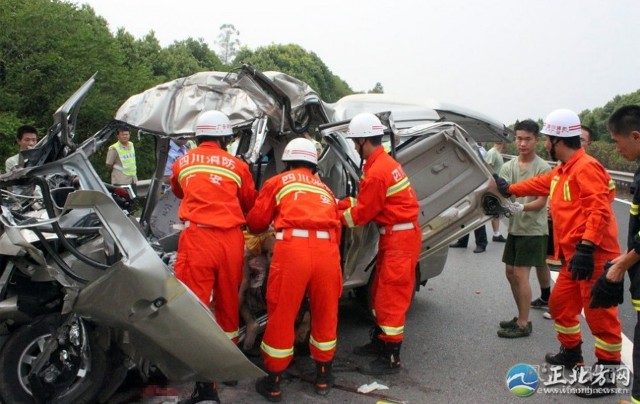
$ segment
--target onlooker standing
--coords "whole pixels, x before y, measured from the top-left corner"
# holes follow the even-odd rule
[[[220,111],[206,111],[198,117],[195,128],[195,135],[198,146],[176,160],[172,168],[171,186],[173,193],[181,200],[178,216],[186,225],[180,235],[176,260],[174,268],[176,277],[188,286],[207,307],[213,306],[215,319],[225,333],[235,344],[238,340],[239,324],[239,289],[243,274],[244,238],[241,226],[245,224],[245,215],[253,206],[257,194],[248,164],[226,152],[225,148],[229,138],[233,133],[229,118]],[[211,400],[219,401],[215,384],[197,381],[190,403]]]
[[[630,190],[633,196],[630,212],[627,242],[627,253],[612,260],[613,265],[602,275],[598,279],[593,287],[590,308],[604,308],[613,307],[623,302],[624,289],[623,291],[624,272],[628,272],[631,282],[630,289],[633,307],[636,311],[637,319],[633,340],[633,380],[631,402],[636,403],[640,402],[640,217],[639,213],[640,199],[640,168],[635,172],[633,183]],[[636,105],[622,106],[612,114],[608,122],[608,129],[618,152],[623,158],[629,161],[637,161],[640,156],[640,106]],[[620,401],[620,403],[630,403],[627,401]]]
[[[504,162],[502,155],[504,150],[505,144],[504,142],[496,142],[490,150],[487,153],[485,160],[491,167],[494,173],[499,174]],[[493,231],[492,241],[497,242],[507,242],[500,232],[500,217],[495,217],[491,219],[492,232]]]
[[[357,369],[362,373],[370,375],[382,375],[400,372],[400,351],[403,340],[406,315],[414,291],[415,281],[415,270],[422,243],[421,230],[418,222],[419,206],[416,194],[400,164],[385,152],[382,142],[385,127],[375,115],[368,113],[360,113],[351,120],[347,136],[353,140],[356,150],[365,162],[357,199],[348,198],[339,201],[339,208],[343,211],[341,218],[343,224],[352,227],[374,221],[380,228],[379,248],[371,291],[373,314],[378,328],[371,334],[371,342],[354,350],[355,355],[373,355],[378,357],[364,367]]]
[[[473,251],[475,253],[482,253],[486,251],[486,247],[488,243],[485,225],[483,225],[475,229],[474,232],[476,247]],[[450,248],[467,248],[470,236],[468,232],[467,234],[458,239],[457,242],[449,245]]]
[[[515,338],[528,336],[532,331],[532,325],[529,319],[529,314],[532,294],[529,279],[531,266],[541,267],[545,265],[547,253],[548,232],[546,206],[547,196],[526,196],[515,199],[524,213],[513,215],[509,220],[508,234],[502,259],[506,266],[506,277],[509,282],[519,315],[508,321],[501,321],[498,336],[505,338]],[[515,140],[518,151],[518,157],[504,164],[498,175],[510,183],[516,183],[550,171],[551,167],[541,158],[537,156],[535,147],[539,134],[538,124],[531,120],[524,120],[515,125]],[[550,288],[546,288],[546,294],[542,296],[546,305],[549,297]]]
[[[190,148],[189,139],[186,137],[178,137],[178,138],[170,140],[170,145],[165,166],[164,173],[163,182],[166,184],[170,184],[170,181],[172,173],[172,168],[174,163],[177,159],[185,154]]]
[[[559,109],[549,114],[545,119],[542,133],[546,135],[546,147],[552,159],[562,162],[550,172],[510,186],[503,178],[497,178],[498,188],[506,198],[512,194],[518,196],[530,195],[549,196],[551,213],[554,225],[555,256],[562,259],[563,265],[550,297],[549,306],[561,347],[559,353],[546,355],[545,360],[552,365],[562,365],[569,368],[583,364],[579,315],[583,308],[586,320],[595,338],[595,354],[598,365],[616,366],[620,365],[622,344],[621,326],[616,307],[606,308],[590,308],[590,292],[597,278],[604,273],[604,266],[607,261],[616,258],[620,253],[617,234],[617,224],[612,208],[612,202],[615,195],[615,185],[605,169],[599,162],[585,152],[580,143],[580,120],[574,111]],[[615,383],[609,379],[601,386],[577,393],[581,396],[594,397],[615,393]]]
[[[111,172],[111,183],[114,185],[135,185],[137,182],[137,175],[135,148],[132,142],[130,142],[130,133],[128,128],[123,126],[116,129],[118,141],[109,147],[106,158],[106,166]]]
[[[588,127],[584,125],[581,125],[581,132],[580,136],[581,146],[586,149],[591,143],[593,139],[592,132],[592,130]]]
[[[269,179],[265,182],[247,219],[247,225],[253,233],[266,231],[273,220],[276,233],[276,242],[267,282],[267,312],[269,319],[261,345],[267,376],[257,381],[255,390],[269,401],[280,401],[282,397],[280,386],[281,376],[291,362],[294,352],[294,332],[295,320],[304,296],[308,293],[311,315],[311,333],[309,345],[311,355],[316,363],[315,392],[321,395],[328,394],[333,383],[332,364],[336,347],[338,312],[338,301],[342,291],[342,281],[339,246],[341,226],[335,197],[328,187],[313,175],[317,167],[317,151],[312,141],[304,138],[297,138],[290,141],[285,148],[282,159],[287,165],[286,171]]]
[[[32,126],[27,125],[23,125],[18,128],[16,136],[16,142],[19,148],[19,152],[24,150],[33,148],[37,142],[37,130]],[[20,163],[20,153],[18,153],[6,159],[5,168],[7,173],[17,167]]]

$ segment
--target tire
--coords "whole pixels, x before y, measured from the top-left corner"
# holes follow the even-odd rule
[[[32,367],[31,363],[42,350],[45,342],[51,335],[52,331],[61,324],[63,320],[62,316],[56,313],[47,315],[15,331],[6,342],[0,355],[0,397],[4,403],[30,404],[35,403],[30,391],[27,376]],[[69,389],[57,393],[54,402],[86,404],[96,402],[96,398],[105,380],[107,380],[108,364],[105,352],[99,348],[92,330],[88,328],[91,370],[87,372],[84,364],[78,372],[77,378]]]

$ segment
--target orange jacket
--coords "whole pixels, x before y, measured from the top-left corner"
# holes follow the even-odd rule
[[[253,206],[257,193],[251,173],[247,164],[223,150],[216,142],[206,142],[193,149],[189,150],[186,154],[177,159],[172,168],[171,186],[172,190],[177,197],[182,199],[178,213],[180,220],[187,221],[219,228],[230,228],[239,226],[245,223],[244,212],[248,212]]]
[[[611,207],[615,193],[615,185],[602,165],[582,149],[578,149],[567,162],[559,165],[549,172],[509,186],[509,192],[517,196],[533,195],[540,196],[549,196],[549,203],[553,224],[554,243],[556,258],[570,259],[575,251],[575,245],[582,240],[589,240],[597,246],[596,255],[619,255],[616,218]]]
[[[400,164],[385,152],[383,147],[379,145],[368,158],[363,168],[363,176],[360,181],[360,189],[356,200],[349,198],[344,199],[339,202],[338,207],[342,211],[341,219],[343,223],[349,227],[365,224],[371,221],[384,226],[402,223],[417,222],[419,207],[416,195],[409,181]]]
[[[297,168],[280,174],[269,179],[265,182],[258,196],[254,206],[247,216],[247,224],[252,233],[260,233],[267,229],[272,220],[276,231],[288,228],[325,230],[333,230],[336,236],[340,235],[341,224],[338,218],[338,212],[334,195],[328,187],[313,175],[309,169],[303,168]]]

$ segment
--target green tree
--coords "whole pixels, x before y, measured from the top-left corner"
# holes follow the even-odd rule
[[[235,57],[241,45],[239,38],[240,33],[233,24],[224,24],[220,26],[220,31],[216,40],[215,43],[218,48],[221,61],[225,64],[229,64]]]
[[[381,83],[379,82],[377,82],[374,87],[374,88],[368,91],[368,93],[378,94],[382,94],[384,93],[384,89]]]
[[[241,48],[234,61],[234,65],[239,65],[243,63],[248,63],[260,70],[265,71],[273,70],[285,73],[305,82],[315,90],[326,102],[334,102],[342,97],[353,93],[350,87],[341,79],[332,73],[321,59],[313,52],[308,52],[298,45],[291,44],[285,45],[278,45],[274,44],[251,51],[245,47]]]
[[[156,76],[163,77],[166,81],[181,77],[187,76],[202,71],[214,71],[223,69],[223,65],[218,57],[208,46],[203,39],[196,40],[189,38],[183,41],[177,41],[166,48],[161,50],[159,54],[159,66],[161,66],[156,73]]]

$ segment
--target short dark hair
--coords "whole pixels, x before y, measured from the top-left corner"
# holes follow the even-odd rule
[[[22,125],[24,126],[20,126],[17,130],[16,136],[17,140],[22,140],[24,134],[29,133],[33,133],[37,135],[37,131],[35,127],[28,125]]]
[[[518,130],[523,130],[534,134],[536,137],[539,136],[539,125],[534,121],[530,119],[525,119],[527,120],[520,121],[516,123],[514,128],[514,132]]]
[[[128,126],[124,125],[119,125],[117,126],[116,127],[116,134],[118,134],[125,131],[130,132],[130,128]]]
[[[589,136],[589,141],[590,141],[594,140],[593,135],[593,130],[589,127],[583,124],[581,124],[581,129],[587,132]]]
[[[627,136],[634,131],[640,131],[640,105],[627,105],[620,108],[613,112],[609,118],[607,126],[609,131],[612,133],[618,134],[622,136]]]

